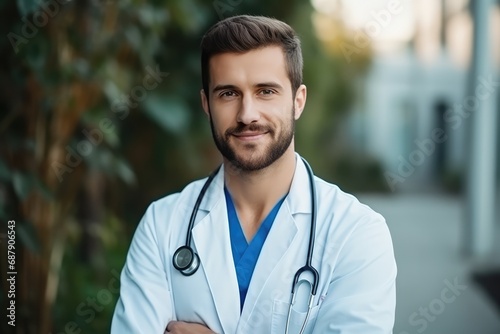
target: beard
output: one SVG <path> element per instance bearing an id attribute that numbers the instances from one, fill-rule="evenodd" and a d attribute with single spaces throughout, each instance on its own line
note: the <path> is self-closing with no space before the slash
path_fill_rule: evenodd
<path id="1" fill-rule="evenodd" d="M 283 155 L 291 144 L 295 130 L 294 108 L 293 107 L 289 118 L 282 122 L 278 133 L 271 125 L 251 124 L 247 125 L 240 123 L 234 127 L 229 128 L 222 134 L 216 132 L 210 112 L 210 124 L 213 138 L 216 145 L 221 154 L 237 169 L 244 172 L 254 172 L 268 167 Z M 263 133 L 266 132 L 265 136 L 269 135 L 272 140 L 264 149 L 261 148 L 262 144 L 254 143 L 244 143 L 245 150 L 241 149 L 239 153 L 232 145 L 231 147 L 230 140 L 235 137 L 232 136 L 246 131 L 255 131 Z"/>

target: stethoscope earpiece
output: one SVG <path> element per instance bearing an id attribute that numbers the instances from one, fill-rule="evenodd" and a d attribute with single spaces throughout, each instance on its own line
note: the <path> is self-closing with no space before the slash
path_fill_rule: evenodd
<path id="1" fill-rule="evenodd" d="M 189 276 L 195 273 L 200 265 L 200 261 L 198 255 L 194 252 L 192 248 L 187 246 L 180 246 L 176 251 L 173 256 L 173 266 L 178 270 L 185 276 Z"/>

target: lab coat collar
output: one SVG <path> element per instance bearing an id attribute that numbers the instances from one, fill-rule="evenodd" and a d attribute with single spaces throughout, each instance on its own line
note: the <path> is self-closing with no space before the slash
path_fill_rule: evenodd
<path id="1" fill-rule="evenodd" d="M 204 211 L 210 211 L 196 223 L 192 230 L 193 241 L 197 252 L 202 264 L 201 268 L 204 272 L 209 286 L 220 323 L 224 333 L 235 333 L 238 323 L 240 315 L 240 307 L 239 292 L 236 274 L 233 261 L 228 225 L 228 219 L 227 212 L 223 190 L 223 169 L 221 168 L 208 189 L 199 211 L 198 215 L 202 216 Z"/>
<path id="2" fill-rule="evenodd" d="M 286 202 L 289 208 L 291 214 L 304 213 L 311 213 L 311 188 L 308 175 L 307 168 L 302 160 L 301 156 L 297 153 L 295 153 L 296 159 L 296 166 L 294 175 L 288 196 L 287 197 Z"/>
<path id="3" fill-rule="evenodd" d="M 289 208 L 291 214 L 304 213 L 311 213 L 311 199 L 310 195 L 311 189 L 307 169 L 301 157 L 298 153 L 295 153 L 296 166 L 292 182 L 289 193 L 285 201 Z M 220 201 L 224 199 L 224 178 L 225 166 L 222 165 L 209 188 L 200 206 L 200 210 L 210 211 Z"/>
<path id="4" fill-rule="evenodd" d="M 240 316 L 239 293 L 237 279 L 233 260 L 229 233 L 227 211 L 223 190 L 224 182 L 224 166 L 222 166 L 212 182 L 199 209 L 209 213 L 196 223 L 192 230 L 193 240 L 199 256 L 203 264 L 203 269 L 210 287 L 221 325 L 225 332 L 232 333 L 249 325 L 257 314 L 256 306 L 269 275 L 277 266 L 290 246 L 298 230 L 293 213 L 310 213 L 310 189 L 309 180 L 306 168 L 299 155 L 296 153 L 296 166 L 289 194 L 278 214 L 262 250 L 266 255 L 265 259 L 259 259 L 256 265 L 243 310 Z M 227 276 L 221 279 L 221 274 L 226 272 Z"/>

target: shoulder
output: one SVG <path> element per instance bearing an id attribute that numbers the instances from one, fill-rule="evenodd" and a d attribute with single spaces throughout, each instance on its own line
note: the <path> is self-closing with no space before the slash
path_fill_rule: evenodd
<path id="1" fill-rule="evenodd" d="M 189 202 L 189 204 L 195 204 L 191 202 L 193 194 L 198 194 L 206 180 L 206 178 L 203 179 L 195 180 L 188 184 L 181 190 L 177 192 L 169 194 L 156 200 L 151 203 L 150 208 L 154 208 L 154 210 L 162 209 L 160 208 L 165 207 L 170 207 L 174 205 L 178 205 L 184 202 Z"/>
<path id="2" fill-rule="evenodd" d="M 325 233 L 325 237 L 334 242 L 337 249 L 344 249 L 361 248 L 368 252 L 372 251 L 375 248 L 385 248 L 392 249 L 392 242 L 389 230 L 384 217 L 367 205 L 362 203 L 353 195 L 345 192 L 335 185 L 316 177 L 316 181 L 318 204 L 318 228 Z"/>
<path id="3" fill-rule="evenodd" d="M 317 178 L 316 183 L 318 195 L 318 227 L 323 233 L 318 233 L 324 237 L 325 249 L 322 251 L 326 254 L 335 254 L 337 274 L 343 275 L 375 263 L 378 268 L 385 268 L 391 277 L 395 277 L 396 269 L 392 240 L 389 229 L 383 216 L 365 204 L 361 203 L 354 195 L 344 192 L 337 186 Z"/>
<path id="4" fill-rule="evenodd" d="M 147 221 L 151 222 L 157 229 L 169 224 L 168 223 L 173 217 L 192 210 L 194 203 L 194 199 L 199 193 L 206 179 L 202 179 L 196 180 L 186 185 L 183 189 L 178 192 L 172 193 L 157 199 L 152 202 L 151 203 L 146 210 L 144 217 Z"/>
<path id="5" fill-rule="evenodd" d="M 385 220 L 383 216 L 364 203 L 362 203 L 353 195 L 342 190 L 336 185 L 328 182 L 318 177 L 315 177 L 315 181 L 318 195 L 318 204 L 322 209 L 330 212 L 333 216 L 337 216 L 337 219 L 341 219 L 351 224 L 361 221 L 383 222 L 385 225 Z"/>

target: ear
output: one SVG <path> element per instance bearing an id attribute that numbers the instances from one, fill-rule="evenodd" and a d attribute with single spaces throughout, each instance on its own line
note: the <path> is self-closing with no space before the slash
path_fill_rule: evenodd
<path id="1" fill-rule="evenodd" d="M 203 109 L 205 113 L 208 117 L 210 117 L 208 101 L 208 99 L 203 89 L 201 89 L 200 92 L 201 101 Z"/>
<path id="2" fill-rule="evenodd" d="M 305 85 L 301 84 L 297 90 L 295 96 L 294 102 L 295 112 L 295 120 L 299 119 L 305 107 L 307 95 L 307 89 Z"/>

